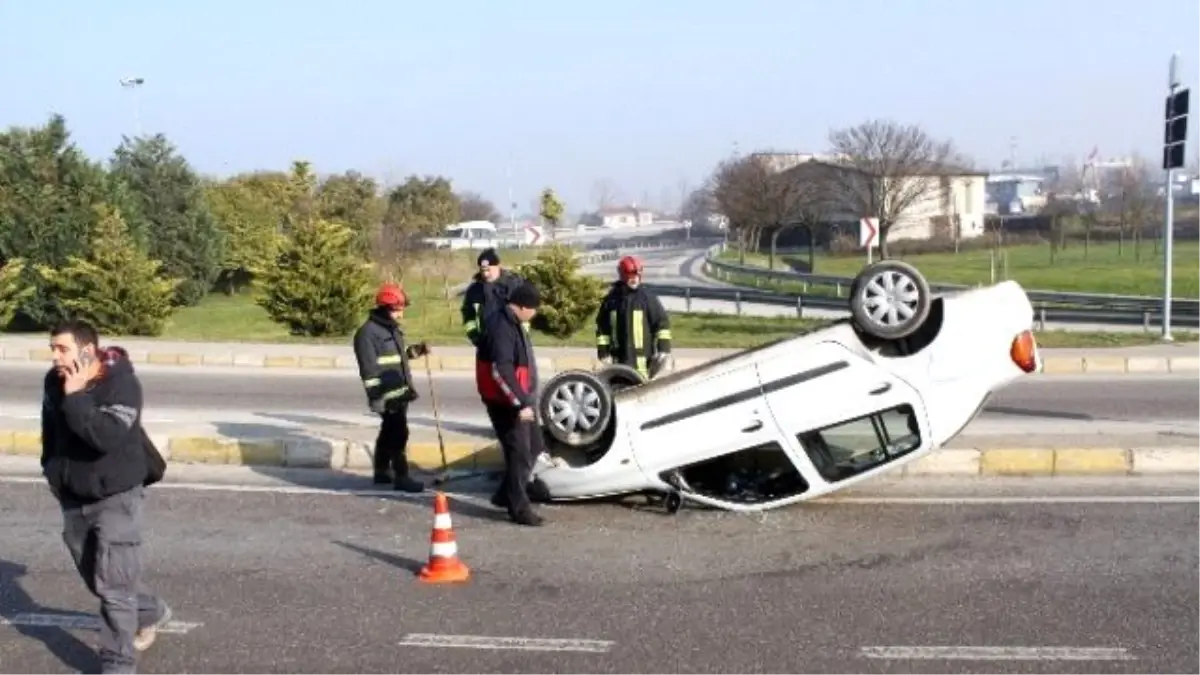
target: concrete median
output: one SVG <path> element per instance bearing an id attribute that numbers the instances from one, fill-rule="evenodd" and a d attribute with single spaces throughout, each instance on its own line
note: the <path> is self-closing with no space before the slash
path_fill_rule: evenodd
<path id="1" fill-rule="evenodd" d="M 1200 473 L 1200 449 L 1185 447 L 1016 447 L 1008 448 L 946 448 L 905 466 L 903 471 L 886 475 L 913 478 L 948 476 L 1000 476 L 1023 477 L 1067 476 L 1127 476 Z M 315 434 L 299 433 L 281 437 L 263 438 L 241 438 L 213 435 L 152 435 L 155 442 L 170 464 L 201 464 L 280 467 L 340 470 L 363 470 L 371 468 L 371 443 Z M 470 434 L 446 433 L 444 439 L 445 464 L 451 469 L 496 469 L 503 466 L 502 456 L 494 439 Z M 409 445 L 409 462 L 422 471 L 440 471 L 443 466 L 443 446 L 423 433 L 416 433 Z M 0 430 L 0 454 L 36 456 L 41 452 L 39 432 L 26 430 Z"/>

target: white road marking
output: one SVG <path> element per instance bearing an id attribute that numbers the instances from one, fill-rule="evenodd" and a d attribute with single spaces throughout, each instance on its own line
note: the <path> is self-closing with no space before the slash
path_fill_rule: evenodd
<path id="1" fill-rule="evenodd" d="M 49 627 L 66 629 L 97 631 L 100 625 L 100 618 L 94 615 L 70 614 L 21 613 L 10 617 L 0 617 L 0 625 L 13 626 L 40 627 Z M 171 634 L 184 634 L 203 625 L 202 623 L 176 621 L 172 620 L 158 629 L 158 633 Z"/>
<path id="2" fill-rule="evenodd" d="M 799 504 L 848 505 L 1027 505 L 1058 504 L 1191 504 L 1200 503 L 1200 495 L 1150 495 L 1009 496 L 943 497 L 821 497 Z M 433 486 L 423 494 L 416 495 L 387 489 L 318 488 L 292 485 L 262 485 L 174 482 L 160 482 L 151 489 L 277 494 L 371 497 L 385 497 L 417 502 L 431 499 L 437 487 Z M 440 490 L 449 498 L 478 506 L 490 507 L 490 499 L 474 494 Z M 45 484 L 45 478 L 38 476 L 0 476 L 0 484 Z M 559 503 L 538 505 L 543 508 L 563 505 Z"/>
<path id="3" fill-rule="evenodd" d="M 833 497 L 815 499 L 808 503 L 879 505 L 947 505 L 970 504 L 1144 504 L 1200 503 L 1200 494 L 1196 495 L 1117 495 L 1037 496 L 917 497 Z"/>
<path id="4" fill-rule="evenodd" d="M 451 648 L 569 652 L 607 653 L 615 643 L 610 641 L 579 639 L 558 639 L 456 635 L 420 634 L 407 634 L 399 644 L 405 646 L 440 648 Z"/>
<path id="5" fill-rule="evenodd" d="M 861 648 L 861 656 L 871 659 L 910 660 L 979 660 L 1090 661 L 1119 661 L 1136 660 L 1125 648 L 1085 647 L 996 647 L 974 646 L 874 646 Z"/>

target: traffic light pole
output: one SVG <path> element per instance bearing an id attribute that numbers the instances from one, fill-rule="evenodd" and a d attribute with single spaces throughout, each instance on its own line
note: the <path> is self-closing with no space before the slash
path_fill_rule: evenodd
<path id="1" fill-rule="evenodd" d="M 1168 94 L 1166 100 L 1163 166 L 1166 175 L 1165 190 L 1166 207 L 1163 234 L 1163 270 L 1162 331 L 1161 339 L 1166 342 L 1172 342 L 1171 324 L 1173 265 L 1174 194 L 1175 169 L 1183 166 L 1186 138 L 1186 126 L 1189 104 L 1188 90 L 1180 90 L 1178 71 L 1178 53 L 1171 56 L 1169 68 Z"/>

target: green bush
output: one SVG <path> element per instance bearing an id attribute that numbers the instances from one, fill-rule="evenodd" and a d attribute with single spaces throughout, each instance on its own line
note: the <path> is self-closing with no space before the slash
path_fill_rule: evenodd
<path id="1" fill-rule="evenodd" d="M 37 288 L 24 284 L 21 278 L 21 273 L 25 267 L 25 260 L 18 258 L 14 258 L 0 268 L 0 330 L 7 326 L 12 320 L 19 307 Z"/>
<path id="2" fill-rule="evenodd" d="M 534 261 L 518 266 L 516 272 L 537 286 L 541 294 L 541 307 L 533 323 L 534 328 L 556 338 L 565 339 L 575 334 L 594 318 L 606 291 L 606 284 L 602 279 L 579 274 L 580 263 L 575 259 L 573 250 L 566 246 L 556 245 L 548 248 Z"/>
<path id="3" fill-rule="evenodd" d="M 363 263 L 358 251 L 355 233 L 347 227 L 331 221 L 302 219 L 292 227 L 275 260 L 276 265 L 253 271 L 259 296 L 256 301 L 276 323 L 282 324 L 294 335 L 315 337 L 338 336 L 351 333 L 361 321 L 365 310 L 371 306 L 374 277 L 372 265 Z"/>
<path id="4" fill-rule="evenodd" d="M 162 279 L 160 262 L 152 259 L 140 248 L 119 211 L 104 203 L 95 207 L 97 220 L 90 234 L 86 257 L 69 256 L 65 265 L 58 269 L 44 264 L 36 267 L 48 292 L 54 295 L 65 316 L 87 320 L 103 333 L 127 336 L 155 336 L 160 334 L 173 310 L 173 302 L 180 279 Z"/>

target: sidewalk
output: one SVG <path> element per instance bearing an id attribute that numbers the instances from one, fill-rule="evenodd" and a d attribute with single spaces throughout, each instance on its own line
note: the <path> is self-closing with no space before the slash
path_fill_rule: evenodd
<path id="1" fill-rule="evenodd" d="M 145 339 L 126 339 L 112 342 L 125 348 L 135 363 L 156 365 L 336 370 L 353 370 L 357 367 L 351 345 L 311 345 L 284 343 L 194 342 Z M 1195 342 L 1174 344 L 1102 349 L 1044 349 L 1044 374 L 1096 373 L 1114 374 L 1189 373 L 1200 372 L 1200 352 Z M 593 369 L 596 365 L 594 350 L 589 348 L 565 348 L 541 347 L 539 365 L 543 372 L 559 372 L 570 369 Z M 50 361 L 50 355 L 45 337 L 2 335 L 0 339 L 0 359 L 7 361 Z M 465 372 L 475 370 L 474 348 L 463 346 L 436 346 L 429 360 L 432 370 Z M 681 349 L 674 350 L 677 369 L 689 368 L 738 351 L 734 349 Z"/>

